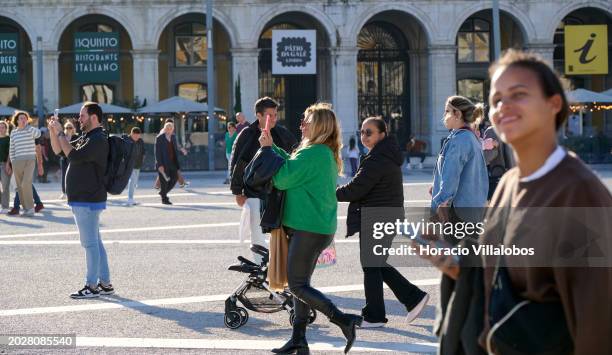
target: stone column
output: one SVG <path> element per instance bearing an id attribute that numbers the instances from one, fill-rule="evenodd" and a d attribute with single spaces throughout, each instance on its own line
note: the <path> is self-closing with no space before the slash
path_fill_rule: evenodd
<path id="1" fill-rule="evenodd" d="M 553 67 L 554 52 L 555 46 L 553 43 L 544 43 L 538 42 L 540 43 L 529 43 L 527 46 L 527 50 L 531 51 L 540 55 Z"/>
<path id="2" fill-rule="evenodd" d="M 156 48 L 131 49 L 133 64 L 134 96 L 137 96 L 141 104 L 147 99 L 147 105 L 157 102 L 159 99 L 159 77 L 158 60 L 160 51 Z"/>
<path id="3" fill-rule="evenodd" d="M 241 104 L 242 110 L 245 114 L 249 122 L 253 122 L 255 118 L 254 106 L 255 102 L 259 97 L 258 66 L 258 48 L 231 48 L 233 69 L 232 96 L 235 91 L 234 88 L 239 76 L 240 78 L 241 86 L 240 90 L 241 94 Z M 236 101 L 235 98 L 230 101 Z"/>
<path id="4" fill-rule="evenodd" d="M 47 112 L 53 112 L 54 108 L 59 108 L 59 84 L 58 77 L 59 67 L 58 60 L 60 53 L 59 51 L 49 50 L 43 50 L 43 94 L 44 98 L 43 107 L 46 108 Z M 38 84 L 38 64 L 37 51 L 32 51 L 30 54 L 32 58 L 32 70 L 33 76 L 32 80 L 33 90 L 34 105 L 38 107 L 38 96 L 37 92 Z"/>
<path id="5" fill-rule="evenodd" d="M 429 56 L 429 68 L 430 98 L 429 102 L 430 112 L 430 120 L 429 125 L 431 154 L 436 155 L 439 151 L 441 147 L 441 139 L 448 135 L 448 131 L 444 126 L 442 120 L 446 100 L 448 97 L 456 94 L 456 45 L 433 45 L 428 48 Z"/>
<path id="6" fill-rule="evenodd" d="M 333 48 L 331 52 L 333 65 L 332 80 L 332 100 L 335 111 L 340 121 L 344 144 L 348 146 L 348 141 L 351 135 L 354 135 L 358 128 L 358 106 L 357 83 L 357 57 L 358 49 L 355 47 L 340 47 L 338 48 Z"/>

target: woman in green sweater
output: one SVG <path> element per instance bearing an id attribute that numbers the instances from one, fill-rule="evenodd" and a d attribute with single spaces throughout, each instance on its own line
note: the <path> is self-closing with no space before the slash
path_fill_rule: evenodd
<path id="1" fill-rule="evenodd" d="M 309 284 L 319 255 L 333 240 L 337 224 L 337 214 L 336 183 L 337 177 L 342 171 L 342 161 L 340 156 L 341 142 L 339 123 L 329 104 L 318 103 L 307 108 L 301 125 L 302 141 L 294 153 L 290 155 L 273 145 L 272 138 L 268 130 L 263 130 L 259 140 L 262 148 L 270 147 L 286 160 L 273 178 L 274 185 L 277 189 L 286 191 L 282 222 L 290 238 L 287 263 L 289 289 L 294 296 L 295 316 L 292 337 L 283 347 L 271 351 L 275 353 L 308 353 L 308 346 L 305 336 L 306 328 L 311 307 L 328 316 L 331 322 L 339 326 L 347 340 L 345 354 L 349 351 L 356 337 L 355 328 L 361 324 L 362 316 L 342 313 L 327 297 Z"/>

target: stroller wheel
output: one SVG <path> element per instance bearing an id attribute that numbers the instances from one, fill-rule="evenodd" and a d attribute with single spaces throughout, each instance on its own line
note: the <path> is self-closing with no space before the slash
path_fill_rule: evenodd
<path id="1" fill-rule="evenodd" d="M 239 312 L 235 311 L 231 311 L 227 313 L 226 312 L 224 319 L 225 326 L 231 329 L 236 329 L 242 326 L 243 325 L 242 320 L 242 318 Z"/>
<path id="2" fill-rule="evenodd" d="M 240 315 L 241 317 L 241 326 L 247 323 L 248 319 L 249 319 L 249 315 L 246 309 L 241 307 L 237 307 L 236 310 Z"/>
<path id="3" fill-rule="evenodd" d="M 308 318 L 308 323 L 311 324 L 315 321 L 317 317 L 317 311 L 311 308 L 310 310 L 310 314 Z M 291 310 L 290 313 L 290 323 L 293 327 L 293 323 L 294 325 L 296 315 L 294 310 Z"/>

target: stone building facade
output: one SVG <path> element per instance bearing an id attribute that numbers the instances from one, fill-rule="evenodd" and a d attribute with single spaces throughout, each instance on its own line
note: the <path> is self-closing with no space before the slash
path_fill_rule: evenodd
<path id="1" fill-rule="evenodd" d="M 238 104 L 253 120 L 252 103 L 261 95 L 272 95 L 283 103 L 281 116 L 288 127 L 296 131 L 300 113 L 306 105 L 315 101 L 331 101 L 340 117 L 345 139 L 356 132 L 360 119 L 368 115 L 383 115 L 403 143 L 411 134 L 426 141 L 431 154 L 437 152 L 441 140 L 447 133 L 441 122 L 445 99 L 458 92 L 480 100 L 487 99 L 487 68 L 492 58 L 491 1 L 469 0 L 312 0 L 307 2 L 284 0 L 216 0 L 213 11 L 217 105 L 231 115 Z M 37 81 L 36 49 L 42 48 L 44 107 L 49 110 L 91 98 L 127 105 L 137 100 L 149 104 L 174 95 L 200 99 L 206 96 L 205 14 L 205 1 L 173 0 L 0 0 L 0 32 L 16 32 L 20 41 L 19 60 L 19 77 L 11 83 L 0 83 L 0 102 L 29 109 L 35 106 Z M 612 42 L 612 2 L 604 0 L 500 0 L 502 48 L 517 47 L 536 51 L 563 71 L 563 24 L 608 24 L 608 39 Z M 270 34 L 272 29 L 313 29 L 317 31 L 317 75 L 283 76 L 272 75 L 270 69 Z M 74 74 L 74 36 L 80 32 L 117 32 L 120 44 L 118 49 L 120 72 L 118 79 L 99 79 L 95 82 L 77 81 Z M 572 76 L 576 86 L 599 91 L 612 87 L 612 75 Z M 606 133 L 612 133 L 612 121 L 603 114 L 593 114 L 592 120 Z M 236 86 L 239 78 L 240 103 L 236 102 Z"/>

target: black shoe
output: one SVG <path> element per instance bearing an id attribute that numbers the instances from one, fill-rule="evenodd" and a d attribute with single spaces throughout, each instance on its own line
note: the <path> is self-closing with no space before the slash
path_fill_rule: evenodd
<path id="1" fill-rule="evenodd" d="M 335 310 L 330 318 L 330 321 L 340 327 L 345 337 L 347 342 L 344 351 L 345 355 L 351 349 L 356 338 L 356 327 L 359 327 L 363 321 L 363 317 L 357 315 L 344 313 L 338 310 Z"/>
<path id="2" fill-rule="evenodd" d="M 96 289 L 98 288 L 94 289 L 91 288 L 87 285 L 85 285 L 84 288 L 76 292 L 71 294 L 70 297 L 74 299 L 95 298 L 99 297 L 99 291 Z"/>
<path id="3" fill-rule="evenodd" d="M 162 204 L 167 205 L 172 205 L 172 204 L 169 199 L 164 199 L 166 200 L 162 200 Z"/>
<path id="4" fill-rule="evenodd" d="M 292 336 L 290 340 L 284 345 L 280 348 L 276 348 L 271 350 L 272 353 L 279 354 L 296 354 L 305 355 L 309 354 L 309 348 L 305 336 L 307 323 L 294 323 L 293 327 Z"/>
<path id="5" fill-rule="evenodd" d="M 107 284 L 109 285 L 105 286 L 101 283 L 98 283 L 98 289 L 100 294 L 103 295 L 110 295 L 114 294 L 115 291 L 112 285 L 113 284 Z"/>

